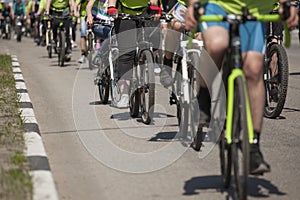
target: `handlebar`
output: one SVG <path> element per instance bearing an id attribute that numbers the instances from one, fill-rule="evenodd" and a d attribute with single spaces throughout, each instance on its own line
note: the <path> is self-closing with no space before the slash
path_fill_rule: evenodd
<path id="1" fill-rule="evenodd" d="M 198 21 L 209 22 L 227 22 L 230 24 L 240 24 L 244 23 L 248 21 L 252 21 L 269 22 L 282 21 L 281 17 L 277 14 L 255 14 L 253 15 L 249 14 L 248 9 L 245 7 L 242 8 L 242 13 L 244 14 L 229 14 L 224 16 L 222 15 L 205 15 L 199 16 L 198 11 L 201 7 L 200 3 L 195 3 L 194 6 L 194 17 L 197 17 Z M 288 48 L 290 45 L 290 41 L 291 39 L 289 30 L 285 22 L 283 22 L 285 34 L 285 46 Z M 193 30 L 193 36 L 196 31 L 195 30 L 197 29 Z"/>

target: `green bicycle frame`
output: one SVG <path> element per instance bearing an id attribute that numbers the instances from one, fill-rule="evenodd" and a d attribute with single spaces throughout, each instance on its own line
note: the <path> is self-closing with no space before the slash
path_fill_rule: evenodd
<path id="1" fill-rule="evenodd" d="M 228 144 L 232 144 L 232 132 L 234 104 L 234 83 L 237 78 L 240 77 L 242 78 L 244 84 L 243 85 L 245 93 L 246 109 L 246 115 L 247 127 L 249 138 L 249 143 L 252 144 L 253 142 L 254 135 L 252 119 L 250 106 L 248 94 L 246 84 L 246 79 L 242 69 L 236 68 L 231 70 L 231 72 L 228 78 L 227 111 L 226 120 L 227 118 L 226 125 L 226 135 L 225 135 Z M 281 20 L 279 15 L 269 14 L 265 15 L 253 15 L 253 21 L 269 22 L 272 21 L 279 21 Z M 221 15 L 204 15 L 200 17 L 199 21 L 212 22 L 220 22 L 225 21 L 225 17 Z M 288 47 L 290 46 L 290 33 L 285 22 L 283 22 L 284 26 L 285 36 L 285 46 Z M 191 48 L 192 46 L 192 40 L 196 30 L 195 28 L 192 32 L 192 37 L 189 38 L 189 42 L 188 47 Z"/>

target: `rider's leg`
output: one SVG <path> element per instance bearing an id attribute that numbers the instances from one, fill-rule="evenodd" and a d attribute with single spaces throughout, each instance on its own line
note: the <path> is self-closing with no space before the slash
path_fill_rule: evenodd
<path id="1" fill-rule="evenodd" d="M 86 37 L 87 27 L 85 18 L 81 17 L 80 20 L 80 31 L 81 37 L 80 41 L 81 49 L 81 56 L 79 60 L 77 61 L 80 63 L 86 62 L 85 61 L 85 57 L 87 56 Z"/>
<path id="2" fill-rule="evenodd" d="M 180 40 L 180 34 L 184 27 L 181 22 L 175 21 L 169 23 L 168 29 L 164 30 L 166 31 L 165 36 L 165 55 L 163 65 L 161 68 L 160 77 L 160 82 L 165 86 L 170 86 L 172 83 L 172 79 L 171 72 L 172 74 L 173 55 L 174 53 L 179 44 Z"/>

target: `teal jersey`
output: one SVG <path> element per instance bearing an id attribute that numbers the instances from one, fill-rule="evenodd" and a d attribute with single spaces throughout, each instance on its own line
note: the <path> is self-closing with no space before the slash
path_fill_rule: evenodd
<path id="1" fill-rule="evenodd" d="M 107 19 L 110 17 L 107 14 L 108 0 L 95 0 L 93 5 L 92 8 L 92 14 L 95 18 L 100 19 Z"/>

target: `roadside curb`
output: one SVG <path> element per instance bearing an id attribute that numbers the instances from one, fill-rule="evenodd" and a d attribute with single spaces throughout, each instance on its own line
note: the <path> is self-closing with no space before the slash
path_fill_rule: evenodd
<path id="1" fill-rule="evenodd" d="M 28 160 L 30 172 L 29 172 L 32 177 L 33 185 L 33 200 L 58 200 L 58 195 L 53 178 L 48 160 L 42 140 L 40 133 L 39 126 L 35 117 L 33 106 L 30 99 L 20 67 L 17 57 L 18 56 L 12 55 L 12 67 L 15 81 L 15 85 L 19 99 L 19 108 L 22 118 L 24 122 L 25 134 L 24 132 L 25 148 L 24 153 Z"/>

